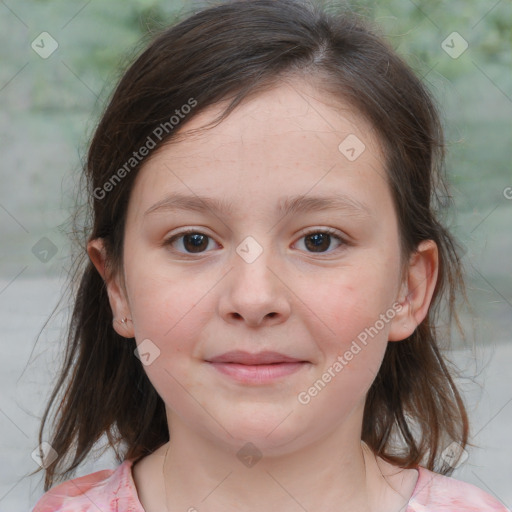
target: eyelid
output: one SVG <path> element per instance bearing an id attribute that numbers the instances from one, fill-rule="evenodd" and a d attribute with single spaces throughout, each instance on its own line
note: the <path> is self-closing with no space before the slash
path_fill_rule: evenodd
<path id="1" fill-rule="evenodd" d="M 328 227 L 315 227 L 311 228 L 306 228 L 306 230 L 301 233 L 299 239 L 310 234 L 319 233 L 326 233 L 338 237 L 340 240 L 347 241 L 346 239 L 347 237 L 339 230 L 334 228 Z"/>

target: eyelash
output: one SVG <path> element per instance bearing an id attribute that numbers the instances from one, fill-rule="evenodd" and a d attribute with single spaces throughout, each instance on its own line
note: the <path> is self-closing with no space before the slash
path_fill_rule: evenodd
<path id="1" fill-rule="evenodd" d="M 320 255 L 330 254 L 341 248 L 343 246 L 351 245 L 345 238 L 340 235 L 338 231 L 332 228 L 325 228 L 323 229 L 317 229 L 311 230 L 301 235 L 300 240 L 313 234 L 326 234 L 337 239 L 341 243 L 338 247 L 331 251 L 325 252 L 308 252 L 309 254 Z M 182 231 L 175 234 L 163 242 L 163 246 L 171 246 L 177 240 L 189 234 L 197 234 L 206 236 L 208 240 L 213 240 L 213 238 L 196 229 L 189 229 Z M 209 251 L 198 252 L 198 253 L 183 252 L 171 249 L 181 255 L 193 257 L 195 255 L 202 255 Z"/>

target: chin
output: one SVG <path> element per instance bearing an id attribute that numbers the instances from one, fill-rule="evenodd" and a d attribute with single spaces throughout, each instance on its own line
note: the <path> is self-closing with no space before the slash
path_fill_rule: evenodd
<path id="1" fill-rule="evenodd" d="M 223 433 L 227 443 L 238 449 L 247 443 L 251 443 L 267 455 L 281 455 L 293 450 L 293 446 L 299 437 L 301 438 L 311 431 L 306 422 L 300 419 L 291 407 L 287 408 L 280 404 L 274 404 L 270 407 L 256 407 L 252 403 L 250 411 L 242 412 L 231 409 L 228 414 L 230 419 L 221 423 L 231 435 L 231 437 L 224 431 Z"/>

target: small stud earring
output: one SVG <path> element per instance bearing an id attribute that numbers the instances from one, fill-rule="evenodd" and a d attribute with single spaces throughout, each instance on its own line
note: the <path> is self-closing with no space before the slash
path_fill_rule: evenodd
<path id="1" fill-rule="evenodd" d="M 127 320 L 130 320 L 131 322 L 131 319 L 129 319 L 126 317 L 125 317 L 121 319 L 121 323 L 124 325 L 126 324 Z"/>

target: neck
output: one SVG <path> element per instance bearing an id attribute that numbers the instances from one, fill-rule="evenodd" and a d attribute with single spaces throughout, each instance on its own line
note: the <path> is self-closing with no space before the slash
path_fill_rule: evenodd
<path id="1" fill-rule="evenodd" d="M 300 510 L 330 512 L 336 511 L 367 512 L 384 509 L 375 506 L 376 496 L 380 494 L 377 487 L 381 485 L 382 474 L 371 451 L 360 441 L 356 431 L 341 435 L 337 432 L 299 451 L 278 456 L 264 456 L 258 460 L 258 452 L 249 447 L 237 457 L 237 450 L 231 450 L 199 435 L 173 419 L 171 444 L 166 445 L 162 465 L 168 510 L 200 510 L 206 512 L 222 510 L 228 512 L 275 510 L 284 512 Z"/>

